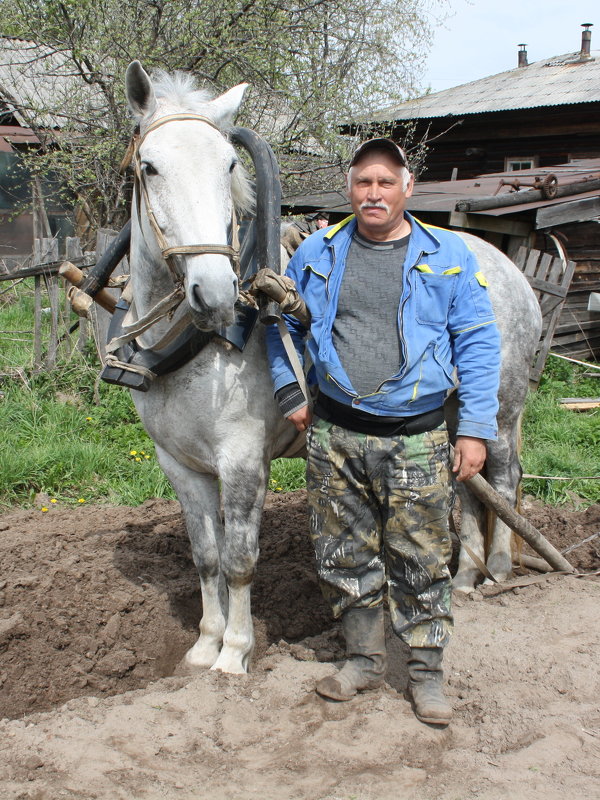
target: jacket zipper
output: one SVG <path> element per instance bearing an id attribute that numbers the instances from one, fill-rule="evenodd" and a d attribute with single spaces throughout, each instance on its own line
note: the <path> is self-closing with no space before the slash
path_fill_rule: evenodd
<path id="1" fill-rule="evenodd" d="M 401 304 L 400 309 L 399 331 L 399 335 L 402 352 L 402 360 L 403 358 L 402 368 L 399 373 L 398 380 L 404 376 L 407 368 L 407 357 L 406 342 L 403 333 L 403 329 L 404 309 L 408 299 L 412 290 L 410 283 L 410 272 L 420 261 L 425 252 L 421 251 L 417 259 L 409 269 L 407 273 L 407 279 L 408 291 Z"/>

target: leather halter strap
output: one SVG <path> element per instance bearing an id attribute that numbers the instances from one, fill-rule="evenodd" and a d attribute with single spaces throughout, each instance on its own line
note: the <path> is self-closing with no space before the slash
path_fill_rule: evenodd
<path id="1" fill-rule="evenodd" d="M 175 283 L 179 286 L 183 281 L 183 276 L 176 261 L 173 256 L 190 254 L 199 255 L 216 254 L 228 257 L 239 279 L 239 244 L 237 236 L 237 221 L 233 207 L 231 224 L 233 245 L 211 244 L 170 246 L 158 224 L 149 199 L 144 175 L 141 167 L 140 148 L 148 134 L 169 122 L 176 121 L 196 120 L 207 124 L 219 131 L 217 125 L 208 117 L 201 115 L 189 113 L 178 113 L 164 116 L 150 124 L 142 136 L 135 140 L 133 156 L 135 177 L 134 188 L 138 199 L 137 206 L 139 218 L 141 211 L 141 199 L 143 199 L 148 219 L 164 259 Z"/>

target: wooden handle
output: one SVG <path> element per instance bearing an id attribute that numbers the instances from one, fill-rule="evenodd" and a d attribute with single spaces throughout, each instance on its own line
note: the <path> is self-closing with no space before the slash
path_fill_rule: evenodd
<path id="1" fill-rule="evenodd" d="M 79 286 L 83 282 L 85 275 L 80 269 L 70 262 L 66 261 L 59 267 L 59 274 L 75 287 Z M 92 299 L 107 311 L 112 314 L 116 306 L 117 301 L 113 295 L 105 289 L 100 289 Z M 74 310 L 81 315 L 80 310 L 81 306 L 77 307 L 73 306 Z M 73 297 L 76 295 L 73 292 Z"/>

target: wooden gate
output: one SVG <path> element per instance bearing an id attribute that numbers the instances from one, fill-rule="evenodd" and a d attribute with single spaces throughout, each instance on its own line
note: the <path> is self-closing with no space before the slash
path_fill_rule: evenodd
<path id="1" fill-rule="evenodd" d="M 534 362 L 530 372 L 530 381 L 537 386 L 546 361 L 573 276 L 575 268 L 575 262 L 557 257 L 532 249 L 521 247 L 514 262 L 524 274 L 535 293 L 542 311 L 543 321 L 542 334 Z"/>

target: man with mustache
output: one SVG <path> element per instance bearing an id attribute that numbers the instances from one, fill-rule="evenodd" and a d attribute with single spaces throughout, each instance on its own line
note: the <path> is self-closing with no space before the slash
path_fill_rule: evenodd
<path id="1" fill-rule="evenodd" d="M 322 589 L 336 617 L 341 616 L 348 658 L 339 673 L 320 680 L 315 689 L 322 697 L 342 701 L 383 684 L 386 667 L 383 602 L 386 584 L 392 629 L 410 648 L 408 693 L 417 717 L 424 722 L 447 726 L 453 713 L 443 691 L 442 655 L 452 629 L 449 516 L 452 499 L 451 471 L 459 481 L 472 477 L 482 468 L 486 455 L 485 439 L 495 439 L 499 369 L 499 337 L 482 273 L 464 241 L 453 232 L 422 224 L 404 209 L 415 185 L 403 150 L 389 139 L 377 138 L 361 143 L 351 159 L 346 186 L 354 215 L 307 238 L 295 253 L 287 268 L 311 314 L 310 331 L 290 316 L 285 319 L 301 361 L 306 347 L 311 359 L 317 392 L 313 411 L 298 384 L 276 328 L 268 329 L 268 348 L 275 390 L 282 411 L 300 431 L 308 430 L 307 484 L 310 528 Z M 458 375 L 459 417 L 454 459 L 451 465 L 442 405 L 454 384 L 453 371 Z"/>

